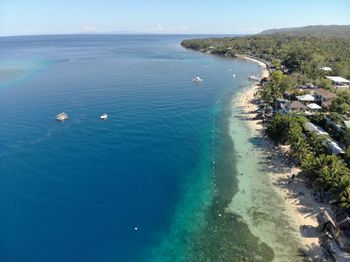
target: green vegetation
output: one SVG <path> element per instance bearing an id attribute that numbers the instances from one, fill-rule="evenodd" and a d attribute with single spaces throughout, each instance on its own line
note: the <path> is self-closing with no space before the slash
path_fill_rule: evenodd
<path id="1" fill-rule="evenodd" d="M 289 144 L 290 146 L 290 156 L 301 165 L 303 171 L 302 172 L 310 181 L 326 192 L 333 192 L 337 198 L 337 204 L 341 207 L 346 207 L 350 205 L 350 171 L 347 165 L 342 158 L 334 155 L 331 155 L 323 144 L 324 138 L 313 134 L 308 134 L 303 128 L 303 123 L 307 121 L 304 117 L 293 115 L 287 115 L 277 114 L 267 126 L 266 132 L 276 143 Z M 348 157 L 350 160 L 350 149 L 348 149 Z"/>
<path id="2" fill-rule="evenodd" d="M 341 115 L 345 115 L 350 116 L 350 93 L 345 91 L 344 92 L 338 93 L 336 98 L 332 101 L 331 108 L 330 108 L 332 112 L 335 112 Z"/>
<path id="3" fill-rule="evenodd" d="M 277 99 L 282 97 L 286 91 L 294 95 L 304 95 L 304 91 L 297 86 L 311 83 L 334 92 L 331 81 L 325 78 L 326 75 L 337 75 L 350 79 L 350 26 L 309 26 L 311 27 L 272 30 L 268 30 L 253 36 L 186 40 L 181 43 L 185 47 L 208 53 L 228 56 L 247 55 L 261 60 L 267 63 L 269 67 L 274 69 L 268 82 L 261 85 L 258 96 L 277 109 Z M 313 122 L 322 126 L 327 130 L 331 137 L 349 146 L 346 151 L 346 155 L 342 158 L 331 154 L 329 149 L 324 142 L 326 137 L 310 133 L 304 129 L 304 123 L 309 120 L 302 116 L 294 114 L 285 115 L 278 113 L 271 119 L 266 127 L 266 134 L 277 144 L 290 145 L 289 155 L 301 166 L 303 175 L 309 179 L 312 183 L 325 192 L 333 192 L 336 197 L 336 204 L 341 207 L 349 207 L 350 200 L 350 130 L 345 131 L 339 128 L 343 123 L 344 116 L 350 116 L 350 92 L 337 92 L 337 96 L 330 106 L 330 112 L 314 114 L 308 118 Z M 324 65 L 332 68 L 332 72 L 321 70 Z M 326 117 L 334 123 L 326 125 Z"/>
<path id="4" fill-rule="evenodd" d="M 259 96 L 267 102 L 275 105 L 277 99 L 282 97 L 283 92 L 292 87 L 295 83 L 291 77 L 287 75 L 284 75 L 281 71 L 277 70 L 271 73 L 271 79 L 264 87 L 264 88 L 259 90 Z"/>
<path id="5" fill-rule="evenodd" d="M 186 40 L 182 42 L 183 47 L 194 49 L 199 51 L 230 56 L 241 54 L 251 55 L 270 62 L 278 69 L 288 68 L 289 72 L 298 83 L 303 84 L 313 81 L 315 84 L 324 85 L 330 88 L 330 83 L 323 78 L 327 73 L 320 69 L 323 66 L 330 66 L 333 70 L 332 74 L 350 78 L 350 26 L 349 29 L 340 29 L 343 30 L 348 30 L 349 34 L 342 34 L 341 37 L 329 37 L 330 33 L 326 34 L 311 34 L 285 32 L 272 34 L 262 34 L 244 37 L 234 37 Z M 330 29 L 324 32 L 330 32 Z"/>
<path id="6" fill-rule="evenodd" d="M 315 157 L 310 156 L 312 155 L 307 156 L 302 162 L 303 173 L 313 182 L 317 184 L 320 188 L 326 191 L 335 193 L 337 197 L 337 202 L 340 207 L 348 207 L 350 204 L 350 171 L 344 163 L 342 159 L 334 155 L 326 155 L 322 154 L 322 155 Z"/>

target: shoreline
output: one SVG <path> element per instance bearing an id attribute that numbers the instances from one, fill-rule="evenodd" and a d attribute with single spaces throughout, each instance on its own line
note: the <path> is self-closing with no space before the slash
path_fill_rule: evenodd
<path id="1" fill-rule="evenodd" d="M 323 255 L 320 239 L 320 234 L 317 229 L 318 225 L 316 215 L 323 210 L 330 210 L 329 206 L 325 204 L 319 203 L 314 200 L 312 189 L 305 188 L 305 181 L 298 175 L 301 170 L 297 167 L 291 167 L 288 163 L 288 158 L 286 155 L 287 147 L 281 146 L 275 147 L 267 138 L 263 137 L 263 126 L 260 120 L 251 120 L 257 114 L 253 113 L 258 107 L 251 102 L 259 88 L 258 83 L 253 83 L 234 98 L 234 106 L 241 108 L 244 115 L 248 120 L 244 120 L 250 132 L 252 137 L 256 137 L 260 140 L 263 153 L 266 157 L 266 162 L 261 166 L 268 166 L 269 170 L 268 183 L 270 183 L 274 191 L 283 201 L 283 205 L 285 209 L 283 212 L 291 221 L 290 225 L 293 231 L 298 233 L 297 237 L 300 247 L 301 254 L 312 260 L 317 260 L 322 259 Z M 239 58 L 258 63 L 261 67 L 260 77 L 268 77 L 269 73 L 265 64 L 260 61 L 244 56 L 239 56 Z M 292 174 L 296 176 L 296 179 L 291 179 Z"/>
<path id="2" fill-rule="evenodd" d="M 289 178 L 292 174 L 297 174 L 301 171 L 295 167 L 289 167 L 283 160 L 282 149 L 277 150 L 271 142 L 263 137 L 263 126 L 260 120 L 251 120 L 257 113 L 251 113 L 258 109 L 257 105 L 253 104 L 252 100 L 260 87 L 258 83 L 253 83 L 238 95 L 238 99 L 234 97 L 234 105 L 240 107 L 245 117 L 249 119 L 244 121 L 249 130 L 252 137 L 256 137 L 262 141 L 261 145 L 263 154 L 267 155 L 267 162 L 261 165 L 270 164 L 270 170 L 274 170 L 268 177 L 268 181 L 274 190 L 284 201 L 285 210 L 283 213 L 291 219 L 291 225 L 295 231 L 300 233 L 299 238 L 300 243 L 302 247 L 310 257 L 317 258 L 317 253 L 322 254 L 320 245 L 318 236 L 310 238 L 302 237 L 301 232 L 302 228 L 306 225 L 314 228 L 318 226 L 316 215 L 318 212 L 309 213 L 304 211 L 320 209 L 318 203 L 314 201 L 312 196 L 306 189 L 303 183 L 300 179 L 295 179 L 292 183 L 288 184 Z M 246 56 L 239 56 L 239 58 L 247 60 L 259 64 L 261 68 L 260 77 L 270 77 L 265 63 Z M 312 248 L 312 253 L 307 251 Z M 297 196 L 296 191 L 301 194 Z"/>

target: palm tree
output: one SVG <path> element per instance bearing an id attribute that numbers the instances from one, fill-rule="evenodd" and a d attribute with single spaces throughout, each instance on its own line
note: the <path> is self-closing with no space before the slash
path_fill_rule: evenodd
<path id="1" fill-rule="evenodd" d="M 310 178 L 314 178 L 318 166 L 317 165 L 315 156 L 311 154 L 308 154 L 306 157 L 301 160 L 302 173 L 305 175 Z"/>
<path id="2" fill-rule="evenodd" d="M 350 175 L 342 177 L 342 178 L 340 182 L 340 190 L 338 194 L 339 201 L 339 205 L 344 208 L 346 208 L 350 206 Z"/>
<path id="3" fill-rule="evenodd" d="M 318 156 L 322 154 L 326 154 L 327 152 L 327 150 L 324 144 L 324 138 L 323 136 L 319 136 L 314 134 L 312 134 L 309 139 L 310 146 L 314 149 L 313 150 L 314 155 Z"/>
<path id="4" fill-rule="evenodd" d="M 298 160 L 300 162 L 310 154 L 311 154 L 311 149 L 309 145 L 303 137 L 300 137 L 299 139 L 291 144 L 291 153 L 290 151 L 291 156 Z"/>
<path id="5" fill-rule="evenodd" d="M 316 180 L 315 180 L 319 187 L 326 191 L 330 186 L 332 183 L 333 178 L 332 175 L 332 171 L 328 166 L 324 166 L 317 172 L 318 176 Z"/>

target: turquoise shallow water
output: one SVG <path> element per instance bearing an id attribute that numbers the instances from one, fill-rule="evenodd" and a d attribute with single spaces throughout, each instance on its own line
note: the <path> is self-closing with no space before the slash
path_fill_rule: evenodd
<path id="1" fill-rule="evenodd" d="M 237 189 L 235 174 L 236 159 L 229 131 L 232 96 L 246 85 L 247 76 L 260 72 L 258 65 L 240 60 L 215 57 L 183 49 L 179 44 L 185 36 L 155 36 L 75 35 L 69 36 L 45 36 L 0 38 L 0 115 L 1 122 L 0 150 L 0 261 L 236 261 L 244 258 L 272 260 L 273 250 L 253 236 L 241 217 L 224 211 Z M 53 116 L 63 111 L 67 112 L 71 119 L 62 123 L 56 122 Z M 190 80 L 199 74 L 205 82 L 197 84 Z M 111 117 L 102 123 L 98 118 L 105 111 Z"/>

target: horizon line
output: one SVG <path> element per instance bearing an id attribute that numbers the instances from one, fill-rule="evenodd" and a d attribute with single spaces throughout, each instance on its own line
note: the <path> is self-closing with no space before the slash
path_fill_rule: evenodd
<path id="1" fill-rule="evenodd" d="M 24 34 L 4 35 L 0 35 L 0 38 L 11 37 L 18 37 L 39 36 L 50 36 L 71 35 L 171 35 L 175 36 L 186 35 L 210 36 L 212 35 L 223 36 L 227 35 L 228 36 L 249 35 L 254 35 L 259 33 L 165 33 L 149 32 L 151 33 L 145 32 L 77 32 L 75 33 L 45 33 L 39 34 L 41 33 L 35 34 Z"/>

